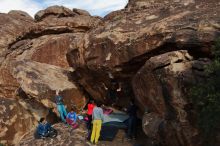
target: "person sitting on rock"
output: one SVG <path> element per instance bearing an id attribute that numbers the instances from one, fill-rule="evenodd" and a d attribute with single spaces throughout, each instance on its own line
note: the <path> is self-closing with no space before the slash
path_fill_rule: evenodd
<path id="1" fill-rule="evenodd" d="M 52 129 L 51 124 L 48 123 L 45 118 L 41 118 L 39 122 L 39 125 L 38 125 L 35 137 L 38 138 L 54 137 L 58 136 L 57 135 L 57 131 L 53 128 Z"/>
<path id="2" fill-rule="evenodd" d="M 66 123 L 66 120 L 67 112 L 63 102 L 63 97 L 59 95 L 59 91 L 57 89 L 56 94 L 56 98 L 55 96 L 56 101 L 57 109 L 60 115 L 61 120 L 65 123 Z"/>
<path id="3" fill-rule="evenodd" d="M 103 109 L 101 108 L 101 104 L 99 103 L 97 103 L 93 110 L 92 118 L 93 120 L 93 125 L 91 137 L 90 139 L 91 143 L 93 143 L 97 144 L 98 142 L 99 136 L 100 138 L 100 133 L 102 125 L 102 121 L 104 120 Z"/>
<path id="4" fill-rule="evenodd" d="M 67 124 L 71 125 L 73 129 L 76 129 L 78 127 L 77 120 L 77 116 L 76 111 L 75 113 L 73 108 L 71 108 L 71 110 L 67 115 L 67 116 L 66 120 Z"/>

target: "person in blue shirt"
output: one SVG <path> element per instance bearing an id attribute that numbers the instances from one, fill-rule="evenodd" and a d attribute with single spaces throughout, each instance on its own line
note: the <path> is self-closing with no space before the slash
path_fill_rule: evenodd
<path id="1" fill-rule="evenodd" d="M 48 137 L 50 133 L 50 131 L 52 128 L 50 124 L 44 119 L 46 118 L 41 118 L 39 122 L 39 124 L 37 128 L 37 134 L 41 137 Z"/>
<path id="2" fill-rule="evenodd" d="M 67 114 L 67 118 L 66 119 L 67 123 L 73 127 L 74 129 L 78 127 L 77 120 L 77 116 L 76 111 L 75 113 L 73 107 L 70 112 Z"/>
<path id="3" fill-rule="evenodd" d="M 76 111 L 75 113 L 73 107 L 70 112 L 67 114 L 67 118 L 73 122 L 74 123 L 76 123 L 77 119 L 77 116 Z"/>
<path id="4" fill-rule="evenodd" d="M 52 127 L 51 124 L 48 123 L 45 118 L 41 118 L 39 122 L 39 124 L 36 131 L 34 136 L 35 136 L 36 139 L 49 137 L 53 138 L 57 136 L 57 130 Z"/>
<path id="5" fill-rule="evenodd" d="M 55 96 L 56 101 L 57 109 L 60 115 L 61 120 L 65 123 L 66 123 L 66 120 L 67 112 L 63 102 L 63 97 L 59 95 L 59 91 L 56 91 L 56 98 Z"/>

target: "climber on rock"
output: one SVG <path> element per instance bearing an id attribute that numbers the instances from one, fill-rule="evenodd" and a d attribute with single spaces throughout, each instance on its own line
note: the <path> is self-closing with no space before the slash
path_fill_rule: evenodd
<path id="1" fill-rule="evenodd" d="M 103 85 L 104 85 L 105 90 L 107 90 L 107 97 L 110 102 L 111 102 L 112 106 L 113 106 L 117 103 L 118 99 L 118 93 L 121 89 L 120 85 L 115 79 L 111 79 L 111 83 L 109 88 L 106 87 L 104 83 Z"/>
<path id="2" fill-rule="evenodd" d="M 55 96 L 56 101 L 57 109 L 60 115 L 61 120 L 65 123 L 66 123 L 66 120 L 67 112 L 63 102 L 63 97 L 59 95 L 59 91 L 57 89 L 56 94 L 56 98 Z"/>
<path id="3" fill-rule="evenodd" d="M 76 111 L 75 113 L 73 108 L 71 108 L 71 110 L 67 115 L 66 120 L 67 124 L 71 125 L 73 129 L 76 129 L 78 127 L 77 120 L 77 116 Z"/>
<path id="4" fill-rule="evenodd" d="M 48 123 L 45 118 L 41 118 L 39 122 L 39 124 L 37 128 L 37 130 L 35 134 L 35 138 L 42 138 L 51 137 L 55 137 L 57 136 L 57 132 L 53 127 L 52 129 L 51 124 Z"/>
<path id="5" fill-rule="evenodd" d="M 99 136 L 100 138 L 100 133 L 102 125 L 103 119 L 104 121 L 103 109 L 101 108 L 101 104 L 99 103 L 97 103 L 93 110 L 92 118 L 93 120 L 93 126 L 92 130 L 91 139 L 90 138 L 91 143 L 93 143 L 97 144 L 98 142 Z"/>

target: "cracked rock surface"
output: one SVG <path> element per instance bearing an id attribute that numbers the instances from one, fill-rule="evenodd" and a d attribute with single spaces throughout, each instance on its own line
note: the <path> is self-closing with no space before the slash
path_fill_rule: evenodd
<path id="1" fill-rule="evenodd" d="M 134 98 L 139 108 L 138 116 L 143 120 L 143 130 L 149 138 L 164 146 L 199 146 L 201 142 L 201 137 L 196 125 L 195 112 L 187 98 L 187 94 L 193 85 L 207 78 L 204 72 L 204 67 L 212 61 L 211 50 L 213 43 L 220 35 L 220 4 L 219 0 L 130 0 L 124 9 L 113 12 L 102 18 L 90 15 L 87 11 L 76 9 L 71 10 L 61 6 L 53 6 L 38 12 L 33 18 L 23 11 L 11 11 L 7 14 L 1 13 L 0 18 L 0 131 L 0 143 L 12 145 L 18 144 L 23 135 L 35 127 L 40 117 L 44 116 L 53 123 L 58 121 L 54 98 L 56 90 L 60 90 L 68 110 L 73 106 L 80 112 L 90 97 L 105 104 L 110 104 L 106 88 L 111 88 L 112 79 L 116 82 L 118 90 L 117 94 L 119 98 L 116 104 L 120 109 L 127 106 L 130 99 Z M 62 127 L 59 123 L 57 129 Z M 68 140 L 70 135 L 64 139 Z M 28 145 L 25 141 L 21 143 Z"/>

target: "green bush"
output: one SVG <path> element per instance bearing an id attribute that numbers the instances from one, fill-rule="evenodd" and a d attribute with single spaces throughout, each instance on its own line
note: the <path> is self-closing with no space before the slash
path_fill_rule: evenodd
<path id="1" fill-rule="evenodd" d="M 215 43 L 214 47 L 212 52 L 214 57 L 212 63 L 206 67 L 205 72 L 206 72 L 208 77 L 206 81 L 202 83 L 200 83 L 191 89 L 191 94 L 190 96 L 192 100 L 194 106 L 197 111 L 198 115 L 197 114 L 198 123 L 199 129 L 200 127 L 201 134 L 203 137 L 203 145 L 206 146 L 215 146 L 216 136 L 219 132 L 220 124 L 220 39 L 218 39 Z"/>

